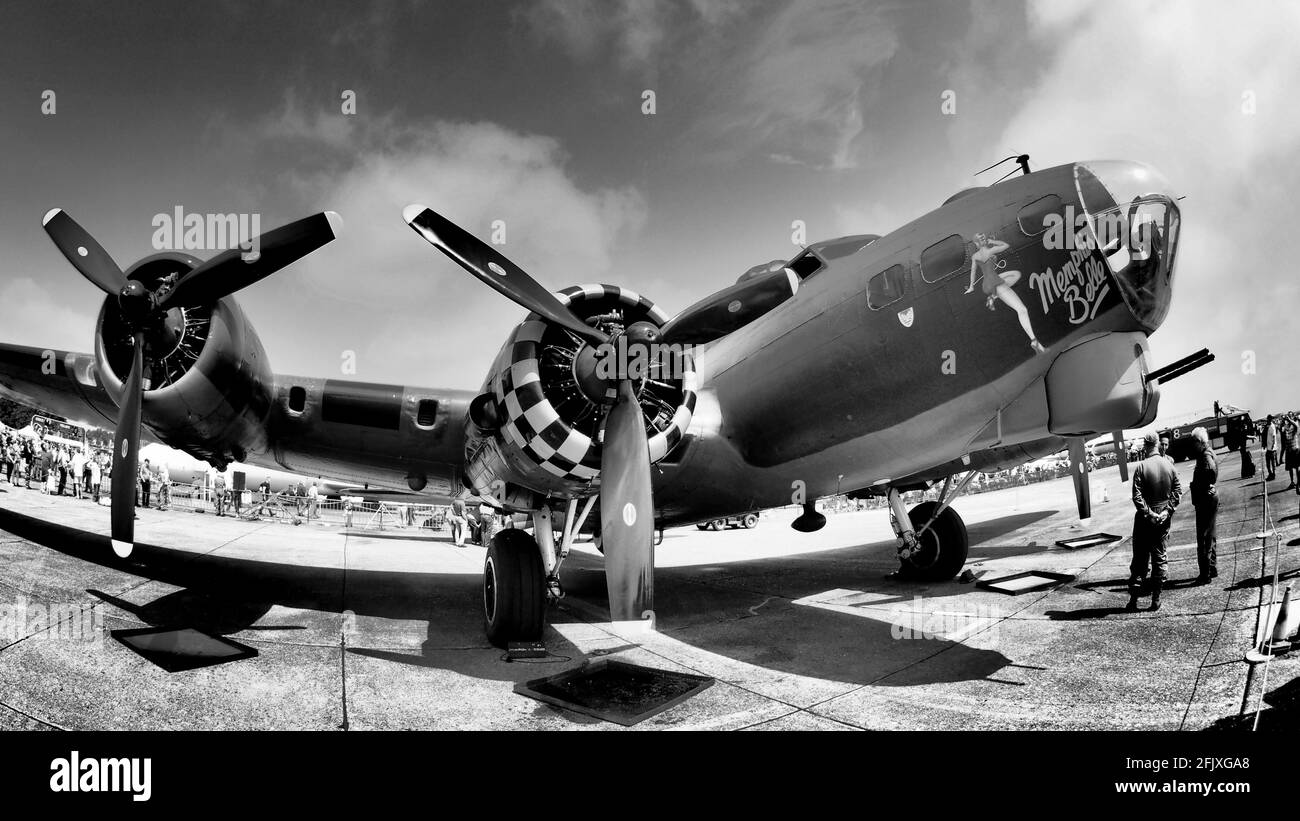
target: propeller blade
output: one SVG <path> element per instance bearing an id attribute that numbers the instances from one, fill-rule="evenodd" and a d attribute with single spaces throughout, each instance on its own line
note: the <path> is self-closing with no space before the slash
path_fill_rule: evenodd
<path id="1" fill-rule="evenodd" d="M 342 230 L 342 219 L 336 212 L 326 211 L 304 218 L 262 234 L 253 239 L 250 249 L 234 248 L 223 252 L 201 264 L 183 277 L 159 302 L 159 310 L 211 304 L 276 272 L 337 238 Z"/>
<path id="2" fill-rule="evenodd" d="M 114 554 L 123 559 L 131 554 L 134 544 L 134 527 L 142 396 L 144 335 L 138 331 L 135 335 L 132 367 L 124 388 L 123 398 L 115 431 L 111 483 L 111 541 Z"/>
<path id="3" fill-rule="evenodd" d="M 90 282 L 110 296 L 116 296 L 127 280 L 125 274 L 104 248 L 78 223 L 59 207 L 46 212 L 42 220 L 43 227 L 61 253 Z"/>
<path id="4" fill-rule="evenodd" d="M 761 274 L 745 279 L 690 306 L 671 319 L 662 329 L 664 344 L 704 344 L 722 337 L 762 316 L 792 297 L 798 289 L 798 279 L 790 269 L 783 268 L 777 271 Z"/>
<path id="5" fill-rule="evenodd" d="M 1091 509 L 1090 486 L 1085 440 L 1079 436 L 1068 439 L 1071 475 L 1073 480 L 1079 517 L 1081 519 L 1091 519 Z"/>
<path id="6" fill-rule="evenodd" d="M 644 417 L 628 380 L 619 382 L 619 399 L 608 415 L 602 447 L 600 500 L 601 512 L 601 535 L 605 558 L 605 571 L 612 621 L 633 621 L 653 616 L 654 529 L 649 452 Z"/>
<path id="7" fill-rule="evenodd" d="M 609 342 L 609 335 L 586 324 L 549 291 L 516 265 L 489 245 L 425 206 L 413 204 L 403 210 L 403 219 L 427 241 L 475 277 L 521 306 L 552 322 L 599 343 Z"/>
<path id="8" fill-rule="evenodd" d="M 1128 453 L 1124 439 L 1123 430 L 1112 432 L 1113 443 L 1122 483 L 1127 483 L 1129 479 Z"/>

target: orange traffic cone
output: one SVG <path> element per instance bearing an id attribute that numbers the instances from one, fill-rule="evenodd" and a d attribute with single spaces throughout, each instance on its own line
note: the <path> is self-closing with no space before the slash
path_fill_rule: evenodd
<path id="1" fill-rule="evenodd" d="M 1296 632 L 1296 626 L 1293 621 L 1290 605 L 1291 599 L 1291 586 L 1287 585 L 1281 604 L 1272 619 L 1272 628 L 1261 641 L 1258 647 L 1253 649 L 1246 654 L 1246 660 L 1256 664 L 1270 657 L 1291 650 L 1293 643 L 1289 637 Z"/>
<path id="2" fill-rule="evenodd" d="M 1267 644 L 1268 649 L 1275 653 L 1284 651 L 1291 648 L 1290 636 L 1295 632 L 1295 626 L 1292 622 L 1290 607 L 1292 587 L 1288 585 L 1284 592 L 1284 596 L 1275 621 L 1271 639 Z"/>

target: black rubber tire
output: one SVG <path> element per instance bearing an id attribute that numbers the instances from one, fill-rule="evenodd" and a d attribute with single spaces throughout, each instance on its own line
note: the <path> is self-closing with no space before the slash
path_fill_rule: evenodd
<path id="1" fill-rule="evenodd" d="M 708 525 L 707 521 L 706 523 L 700 523 L 696 524 L 697 529 L 701 531 L 707 530 Z"/>
<path id="2" fill-rule="evenodd" d="M 724 521 L 720 519 L 716 520 L 713 520 L 708 523 L 708 529 L 715 532 L 720 531 L 724 528 Z"/>
<path id="3" fill-rule="evenodd" d="M 969 536 L 964 522 L 953 508 L 949 506 L 939 517 L 928 531 L 920 536 L 921 548 L 917 554 L 903 562 L 903 570 L 907 576 L 924 581 L 945 581 L 953 578 L 961 571 L 967 559 L 969 548 Z M 909 511 L 909 519 L 914 530 L 918 530 L 930 520 L 940 503 L 933 501 L 928 501 L 917 505 Z"/>
<path id="4" fill-rule="evenodd" d="M 751 529 L 757 525 L 758 521 L 758 516 L 752 513 L 745 515 L 741 521 L 742 528 Z"/>
<path id="5" fill-rule="evenodd" d="M 520 529 L 507 528 L 497 533 L 493 538 L 485 559 L 483 582 L 483 599 L 485 631 L 490 642 L 503 649 L 512 641 L 535 641 L 541 638 L 545 622 L 546 597 L 544 572 L 538 545 L 531 535 Z"/>

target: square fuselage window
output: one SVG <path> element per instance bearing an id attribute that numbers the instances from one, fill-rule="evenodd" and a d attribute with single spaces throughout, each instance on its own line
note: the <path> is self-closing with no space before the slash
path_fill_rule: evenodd
<path id="1" fill-rule="evenodd" d="M 1027 204 L 1020 209 L 1017 216 L 1018 222 L 1023 233 L 1028 236 L 1034 236 L 1041 233 L 1045 230 L 1044 220 L 1048 215 L 1061 212 L 1062 203 L 1059 197 L 1053 194 L 1042 197 Z"/>
<path id="2" fill-rule="evenodd" d="M 920 262 L 923 279 L 928 283 L 933 283 L 959 272 L 966 270 L 969 260 L 967 253 L 967 244 L 960 235 L 953 234 L 927 248 L 921 253 Z"/>
<path id="3" fill-rule="evenodd" d="M 904 296 L 906 285 L 906 274 L 902 265 L 896 264 L 873 276 L 868 283 L 868 303 L 870 308 L 878 309 L 897 301 Z"/>

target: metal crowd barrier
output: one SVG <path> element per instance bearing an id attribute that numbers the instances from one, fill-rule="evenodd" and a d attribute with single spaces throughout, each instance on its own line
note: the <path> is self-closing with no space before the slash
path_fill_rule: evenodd
<path id="1" fill-rule="evenodd" d="M 314 505 L 308 497 L 297 496 L 283 492 L 270 494 L 265 500 L 257 490 L 236 491 L 227 489 L 224 494 L 223 514 L 249 520 L 269 520 L 293 524 L 313 523 L 359 530 L 447 531 L 447 506 L 400 502 L 355 502 L 319 497 Z M 179 510 L 216 513 L 216 494 L 211 487 L 171 483 L 169 507 Z M 151 493 L 151 504 L 159 506 L 156 482 Z"/>

